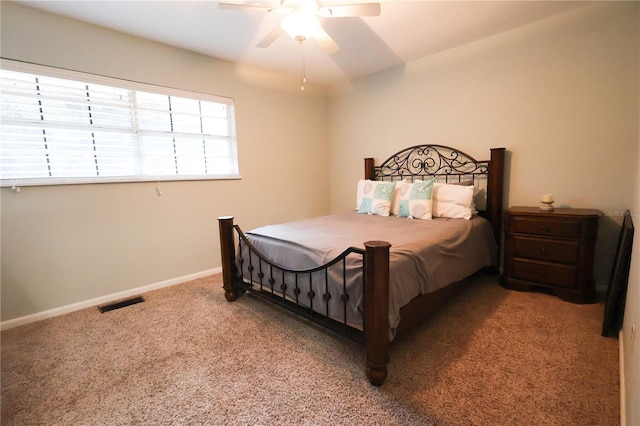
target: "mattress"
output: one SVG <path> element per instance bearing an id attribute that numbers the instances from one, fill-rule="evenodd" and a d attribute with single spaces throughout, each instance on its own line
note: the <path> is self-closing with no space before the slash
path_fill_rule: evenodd
<path id="1" fill-rule="evenodd" d="M 389 321 L 392 331 L 400 322 L 400 309 L 419 295 L 432 292 L 465 278 L 484 267 L 496 264 L 497 248 L 490 223 L 480 216 L 473 216 L 471 220 L 438 218 L 426 220 L 379 216 L 348 212 L 297 221 L 260 227 L 245 233 L 255 249 L 270 262 L 283 268 L 301 270 L 314 268 L 334 259 L 350 247 L 364 249 L 364 242 L 377 240 L 390 242 L 390 292 Z M 261 262 L 256 254 L 249 254 L 246 245 L 240 245 L 240 258 L 244 259 L 241 267 L 244 278 L 266 291 L 271 291 L 339 321 L 361 329 L 363 321 L 363 298 L 362 255 L 349 255 L 344 264 L 338 263 L 328 270 L 299 275 L 284 273 Z M 318 296 L 330 294 L 330 298 L 314 297 L 312 302 L 307 296 L 310 289 Z M 344 304 L 339 295 L 348 294 L 348 302 Z M 273 279 L 273 286 L 268 282 L 269 277 Z"/>

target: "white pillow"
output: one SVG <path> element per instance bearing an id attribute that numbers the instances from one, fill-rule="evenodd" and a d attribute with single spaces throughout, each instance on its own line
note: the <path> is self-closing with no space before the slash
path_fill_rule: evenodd
<path id="1" fill-rule="evenodd" d="M 432 209 L 433 217 L 458 218 L 469 220 L 475 212 L 474 202 L 474 186 L 466 186 L 451 184 L 434 183 L 432 194 Z"/>
<path id="2" fill-rule="evenodd" d="M 399 201 L 400 197 L 404 195 L 408 191 L 408 187 L 409 183 L 404 180 L 397 182 L 394 191 L 394 195 L 392 199 L 392 205 L 390 214 L 398 216 L 399 211 Z"/>
<path id="3" fill-rule="evenodd" d="M 412 183 L 404 182 L 400 182 L 396 185 L 397 191 L 397 196 L 393 206 L 393 213 L 399 217 L 423 219 L 432 220 L 432 190 L 435 178 L 428 181 L 416 181 Z"/>
<path id="4" fill-rule="evenodd" d="M 365 180 L 361 180 L 358 185 L 358 194 L 357 196 L 360 203 L 357 209 L 358 213 L 374 214 L 382 216 L 389 216 L 391 208 L 391 203 L 395 187 L 397 182 L 389 182 Z M 363 198 L 359 198 L 361 194 Z"/>
<path id="5" fill-rule="evenodd" d="M 367 182 L 371 182 L 370 180 L 360 179 L 357 186 L 356 202 L 356 206 L 355 209 L 358 210 L 361 204 L 364 197 L 364 187 Z"/>

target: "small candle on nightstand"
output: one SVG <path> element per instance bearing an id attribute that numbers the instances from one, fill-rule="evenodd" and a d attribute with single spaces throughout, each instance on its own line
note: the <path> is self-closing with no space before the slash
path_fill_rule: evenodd
<path id="1" fill-rule="evenodd" d="M 541 201 L 546 203 L 550 203 L 553 202 L 553 194 L 549 193 L 550 194 L 546 194 L 542 195 Z"/>

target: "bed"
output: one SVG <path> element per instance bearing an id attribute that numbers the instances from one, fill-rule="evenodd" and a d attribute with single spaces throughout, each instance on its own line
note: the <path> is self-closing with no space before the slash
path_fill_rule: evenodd
<path id="1" fill-rule="evenodd" d="M 372 385 L 381 386 L 386 379 L 390 345 L 462 289 L 470 276 L 487 269 L 497 270 L 502 211 L 504 163 L 504 148 L 490 149 L 490 160 L 479 161 L 456 149 L 440 145 L 416 145 L 397 152 L 377 166 L 371 157 L 364 160 L 364 176 L 356 185 L 357 200 L 353 211 L 286 223 L 263 226 L 244 233 L 231 216 L 218 217 L 222 260 L 223 284 L 226 299 L 231 302 L 246 292 L 278 305 L 335 332 L 365 344 L 365 373 Z"/>

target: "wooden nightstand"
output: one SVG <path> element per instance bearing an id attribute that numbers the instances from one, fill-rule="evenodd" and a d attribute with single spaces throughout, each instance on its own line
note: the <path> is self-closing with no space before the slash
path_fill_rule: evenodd
<path id="1" fill-rule="evenodd" d="M 593 277 L 594 254 L 600 211 L 591 209 L 556 208 L 552 211 L 542 211 L 535 207 L 512 207 L 504 212 L 504 225 L 505 235 L 503 276 L 501 282 L 503 287 L 516 290 L 528 290 L 534 287 L 546 288 L 562 299 L 575 303 L 592 303 L 595 299 L 595 283 Z"/>

